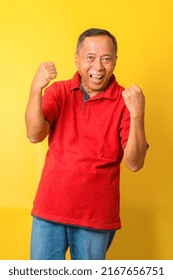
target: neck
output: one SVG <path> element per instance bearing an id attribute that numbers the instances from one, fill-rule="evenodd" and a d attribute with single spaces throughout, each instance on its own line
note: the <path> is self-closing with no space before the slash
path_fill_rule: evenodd
<path id="1" fill-rule="evenodd" d="M 81 80 L 81 84 L 83 89 L 87 92 L 90 97 L 93 97 L 100 93 L 101 93 L 110 85 L 111 81 L 111 78 L 108 83 L 105 87 L 100 89 L 101 90 L 97 89 L 99 90 L 94 90 L 90 88 Z"/>
<path id="2" fill-rule="evenodd" d="M 102 92 L 103 92 L 103 89 L 99 90 L 93 90 L 86 85 L 81 81 L 82 88 L 87 92 L 90 97 L 93 97 Z"/>

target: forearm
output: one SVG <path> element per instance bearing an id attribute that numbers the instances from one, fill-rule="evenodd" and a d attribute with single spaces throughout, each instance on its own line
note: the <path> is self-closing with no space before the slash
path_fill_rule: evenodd
<path id="1" fill-rule="evenodd" d="M 50 81 L 56 77 L 57 73 L 55 65 L 53 62 L 47 62 L 40 64 L 40 65 L 36 73 L 32 82 L 31 87 L 29 99 L 25 114 L 25 118 L 27 131 L 27 135 L 31 142 L 35 143 L 44 140 L 47 135 L 49 132 L 50 126 L 48 122 L 44 118 L 44 116 L 42 110 L 42 90 L 48 85 Z"/>
<path id="2" fill-rule="evenodd" d="M 26 127 L 27 131 L 27 136 L 31 142 L 35 143 L 38 142 L 42 141 L 47 135 L 49 131 L 49 126 L 48 122 L 44 119 L 44 116 L 42 110 L 42 90 L 36 90 L 31 88 L 31 90 L 29 99 L 25 114 Z"/>
<path id="3" fill-rule="evenodd" d="M 144 122 L 144 118 L 142 117 L 138 118 L 131 118 L 129 136 L 126 147 L 124 151 L 124 157 L 127 167 L 133 171 L 137 171 L 143 167 L 146 153 L 147 149 L 147 143 L 145 133 Z"/>

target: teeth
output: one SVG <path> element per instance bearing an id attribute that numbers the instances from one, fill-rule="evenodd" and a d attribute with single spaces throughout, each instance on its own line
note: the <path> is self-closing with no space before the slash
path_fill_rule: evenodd
<path id="1" fill-rule="evenodd" d="M 95 78 L 100 79 L 104 76 L 98 75 L 90 75 L 92 79 L 92 77 Z"/>

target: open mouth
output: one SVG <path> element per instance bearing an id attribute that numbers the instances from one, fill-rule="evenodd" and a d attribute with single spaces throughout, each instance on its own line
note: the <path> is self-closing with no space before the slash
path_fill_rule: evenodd
<path id="1" fill-rule="evenodd" d="M 102 80 L 104 76 L 102 75 L 98 75 L 90 74 L 90 78 L 96 81 L 98 81 Z"/>

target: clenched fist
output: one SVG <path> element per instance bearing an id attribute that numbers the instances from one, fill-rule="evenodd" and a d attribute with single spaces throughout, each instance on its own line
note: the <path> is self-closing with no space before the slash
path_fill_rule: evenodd
<path id="1" fill-rule="evenodd" d="M 145 98 L 143 93 L 141 89 L 136 85 L 132 85 L 130 88 L 126 88 L 122 93 L 125 103 L 130 113 L 132 119 L 133 118 L 142 117 L 144 116 L 145 104 Z"/>
<path id="2" fill-rule="evenodd" d="M 57 74 L 56 68 L 54 63 L 52 62 L 45 62 L 40 65 L 34 77 L 31 88 L 39 91 L 43 89 L 43 88 L 47 86 L 52 79 L 56 78 Z"/>

